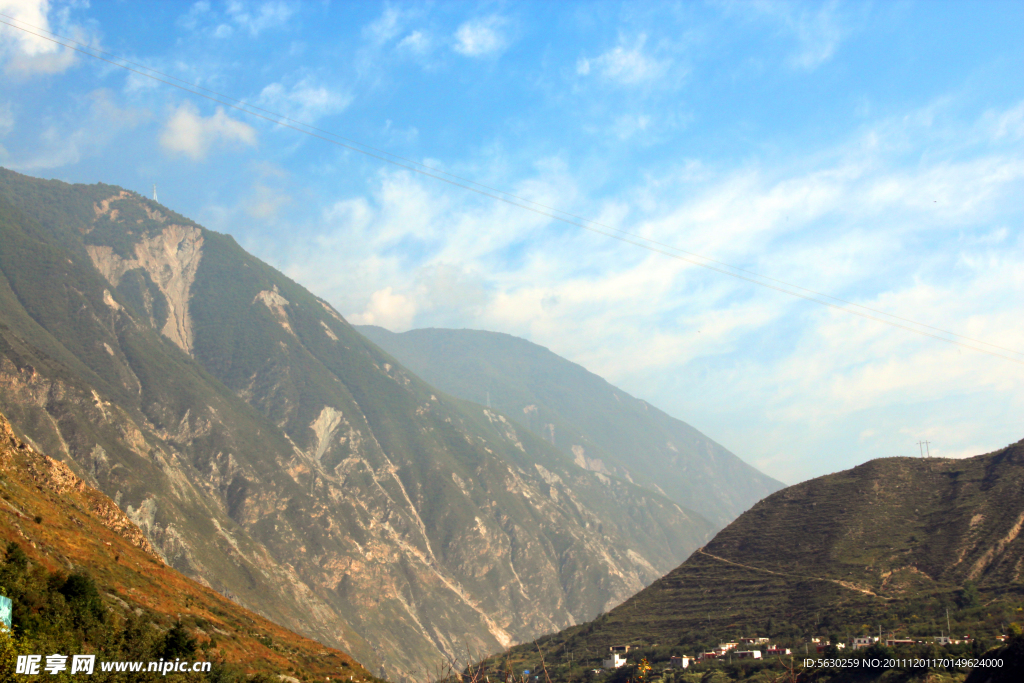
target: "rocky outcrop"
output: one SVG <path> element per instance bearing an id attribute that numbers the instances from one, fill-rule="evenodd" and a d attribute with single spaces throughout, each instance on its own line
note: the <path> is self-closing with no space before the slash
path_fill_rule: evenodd
<path id="1" fill-rule="evenodd" d="M 165 297 L 168 309 L 168 316 L 161 332 L 185 352 L 191 354 L 193 337 L 192 323 L 188 305 L 194 280 L 202 257 L 203 237 L 199 229 L 191 226 L 168 225 L 157 236 L 141 238 L 135 245 L 135 259 L 123 259 L 109 246 L 87 245 L 87 251 L 94 265 L 112 286 L 117 287 L 126 272 L 139 268 L 144 269 Z"/>
<path id="2" fill-rule="evenodd" d="M 153 556 L 157 556 L 148 540 L 140 530 L 110 499 L 92 489 L 64 463 L 38 452 L 28 444 L 16 436 L 7 418 L 0 413 L 0 443 L 5 444 L 0 450 L 0 467 L 7 469 L 14 467 L 14 460 L 16 456 L 23 460 L 24 469 L 37 486 L 59 495 L 75 492 L 85 499 L 91 512 L 108 528 L 141 550 Z"/>

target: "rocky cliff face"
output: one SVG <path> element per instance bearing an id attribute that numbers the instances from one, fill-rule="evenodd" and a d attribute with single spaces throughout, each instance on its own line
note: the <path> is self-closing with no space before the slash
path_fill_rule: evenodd
<path id="1" fill-rule="evenodd" d="M 667 498 L 618 478 L 587 470 L 502 414 L 445 395 L 423 382 L 349 326 L 328 304 L 240 249 L 230 237 L 213 233 L 136 194 L 106 185 L 71 186 L 0 171 L 0 407 L 29 440 L 62 459 L 76 474 L 112 497 L 167 563 L 283 625 L 345 649 L 378 672 L 397 678 L 418 678 L 444 660 L 463 662 L 533 636 L 584 620 L 616 604 L 663 574 L 708 537 L 711 523 Z"/>

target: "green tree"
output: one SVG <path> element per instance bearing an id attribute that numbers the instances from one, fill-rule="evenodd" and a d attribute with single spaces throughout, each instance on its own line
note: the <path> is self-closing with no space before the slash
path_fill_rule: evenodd
<path id="1" fill-rule="evenodd" d="M 15 674 L 17 656 L 22 653 L 19 640 L 12 632 L 4 628 L 0 628 L 0 683 L 14 682 L 22 677 Z"/>
<path id="2" fill-rule="evenodd" d="M 193 656 L 197 647 L 197 641 L 183 625 L 178 621 L 166 634 L 161 650 L 161 657 L 168 660 L 180 657 L 183 658 Z"/>
<path id="3" fill-rule="evenodd" d="M 29 559 L 21 547 L 17 542 L 12 541 L 7 544 L 5 562 L 15 570 L 23 571 L 27 568 Z"/>
<path id="4" fill-rule="evenodd" d="M 980 596 L 976 584 L 970 580 L 966 580 L 958 596 L 958 603 L 961 609 L 970 609 L 980 606 Z"/>

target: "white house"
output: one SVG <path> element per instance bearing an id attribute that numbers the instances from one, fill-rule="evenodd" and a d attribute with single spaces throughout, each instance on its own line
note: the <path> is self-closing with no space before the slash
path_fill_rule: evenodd
<path id="1" fill-rule="evenodd" d="M 627 661 L 625 657 L 617 653 L 612 653 L 610 657 L 602 661 L 602 665 L 604 669 L 615 669 L 624 665 Z"/>
<path id="2" fill-rule="evenodd" d="M 738 651 L 735 653 L 738 659 L 761 659 L 762 655 L 761 651 L 757 650 L 751 650 L 749 651 Z"/>

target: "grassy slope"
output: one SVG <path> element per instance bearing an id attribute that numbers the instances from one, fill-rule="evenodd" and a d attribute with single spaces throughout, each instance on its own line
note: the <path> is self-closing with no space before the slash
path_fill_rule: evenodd
<path id="1" fill-rule="evenodd" d="M 609 471 L 628 476 L 639 484 L 655 489 L 723 526 L 766 495 L 783 487 L 780 483 L 754 469 L 697 430 L 613 386 L 601 378 L 539 346 L 510 335 L 472 330 L 423 329 L 396 334 L 379 327 L 359 326 L 360 331 L 430 383 L 463 399 L 490 404 L 562 450 L 570 458 L 577 457 L 572 448 L 583 447 L 586 458 L 601 461 Z"/>

